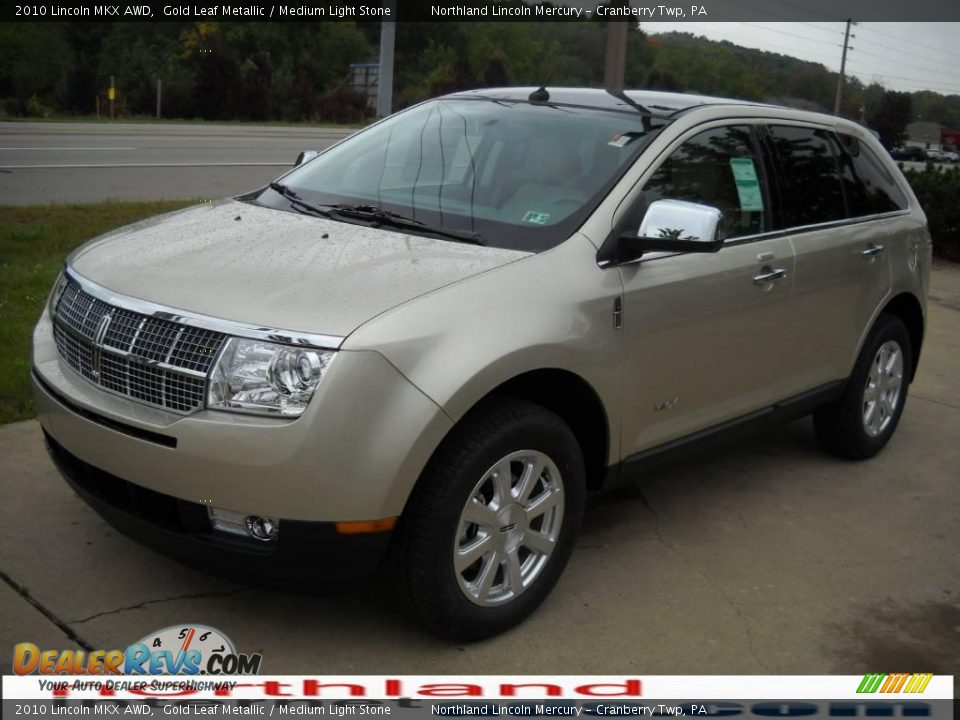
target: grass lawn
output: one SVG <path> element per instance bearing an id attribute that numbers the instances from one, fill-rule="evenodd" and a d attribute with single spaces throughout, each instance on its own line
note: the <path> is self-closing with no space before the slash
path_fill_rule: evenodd
<path id="1" fill-rule="evenodd" d="M 0 357 L 0 423 L 26 419 L 35 415 L 29 392 L 29 357 L 31 331 L 68 252 L 86 241 L 113 228 L 153 215 L 180 208 L 192 203 L 188 201 L 165 201 L 161 202 L 109 202 L 90 204 L 26 206 L 0 206 L 0 348 L 4 349 Z"/>

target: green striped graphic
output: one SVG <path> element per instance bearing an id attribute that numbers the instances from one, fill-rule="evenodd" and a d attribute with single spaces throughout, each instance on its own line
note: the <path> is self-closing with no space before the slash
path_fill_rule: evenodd
<path id="1" fill-rule="evenodd" d="M 859 693 L 875 693 L 883 681 L 888 675 L 884 673 L 871 673 L 866 675 L 865 675 L 856 692 Z"/>

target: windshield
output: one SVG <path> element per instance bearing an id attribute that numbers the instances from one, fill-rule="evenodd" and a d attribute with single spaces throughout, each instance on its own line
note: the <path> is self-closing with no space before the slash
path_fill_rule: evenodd
<path id="1" fill-rule="evenodd" d="M 305 210 L 290 198 L 298 198 L 313 206 L 342 205 L 373 206 L 424 223 L 424 235 L 431 228 L 473 233 L 486 245 L 532 251 L 548 249 L 570 236 L 612 187 L 654 133 L 645 131 L 640 115 L 581 108 L 463 99 L 441 99 L 418 105 L 348 139 L 283 177 L 281 183 L 292 195 L 286 196 L 275 188 L 262 190 L 257 201 L 270 207 Z M 404 232 L 419 232 L 406 226 Z"/>

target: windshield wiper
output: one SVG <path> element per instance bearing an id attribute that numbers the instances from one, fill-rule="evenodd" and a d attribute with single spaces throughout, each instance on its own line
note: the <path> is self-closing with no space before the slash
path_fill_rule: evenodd
<path id="1" fill-rule="evenodd" d="M 461 242 L 465 242 L 480 245 L 486 245 L 479 233 L 445 228 L 428 224 L 410 217 L 387 210 L 375 205 L 365 204 L 336 204 L 329 206 L 330 212 L 337 216 L 369 221 L 375 224 L 418 232 L 423 232 Z"/>
<path id="2" fill-rule="evenodd" d="M 480 235 L 473 232 L 450 229 L 429 225 L 419 220 L 386 210 L 381 207 L 370 204 L 347 204 L 313 205 L 302 199 L 299 194 L 290 187 L 277 182 L 271 182 L 269 188 L 286 198 L 294 208 L 307 213 L 337 220 L 358 220 L 372 223 L 377 226 L 386 226 L 426 233 L 457 241 L 481 245 L 486 245 Z"/>
<path id="3" fill-rule="evenodd" d="M 308 214 L 334 219 L 334 214 L 325 206 L 321 206 L 313 205 L 305 201 L 290 187 L 277 182 L 271 182 L 268 187 L 289 200 L 292 207 Z"/>

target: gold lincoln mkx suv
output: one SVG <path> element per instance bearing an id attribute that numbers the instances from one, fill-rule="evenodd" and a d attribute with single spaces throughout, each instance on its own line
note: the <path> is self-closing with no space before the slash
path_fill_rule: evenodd
<path id="1" fill-rule="evenodd" d="M 868 129 L 839 118 L 778 107 L 680 94 L 552 88 L 517 88 L 458 93 L 418 104 L 319 152 L 304 152 L 294 170 L 251 194 L 152 218 L 94 239 L 70 255 L 34 333 L 32 379 L 38 413 L 52 458 L 78 494 L 120 530 L 175 557 L 244 576 L 353 577 L 386 565 L 411 609 L 430 629 L 459 639 L 489 636 L 522 620 L 548 595 L 572 553 L 586 496 L 642 477 L 644 467 L 709 436 L 811 413 L 823 448 L 850 459 L 870 458 L 887 444 L 901 417 L 923 340 L 931 245 L 923 212 L 895 164 Z"/>

